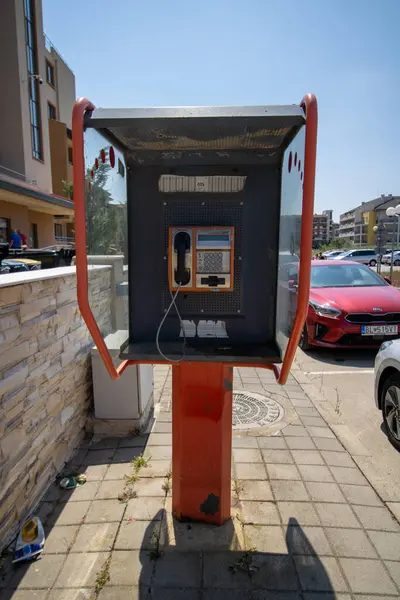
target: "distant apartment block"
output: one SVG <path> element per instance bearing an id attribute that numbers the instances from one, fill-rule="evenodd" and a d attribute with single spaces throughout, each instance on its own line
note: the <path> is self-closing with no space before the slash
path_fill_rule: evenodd
<path id="1" fill-rule="evenodd" d="M 333 210 L 325 210 L 320 214 L 314 214 L 313 219 L 313 247 L 317 248 L 330 242 L 336 235 L 338 225 L 333 222 Z"/>
<path id="2" fill-rule="evenodd" d="M 72 181 L 72 161 L 71 121 L 73 104 L 75 99 L 75 78 L 70 68 L 43 32 L 41 0 L 1 0 L 0 5 L 0 54 L 8 60 L 0 60 L 0 77 L 4 90 L 0 98 L 0 242 L 8 240 L 12 229 L 20 229 L 28 237 L 31 247 L 42 247 L 73 238 L 73 204 L 64 182 Z"/>
<path id="3" fill-rule="evenodd" d="M 391 242 L 393 234 L 397 235 L 397 219 L 386 216 L 386 209 L 391 206 L 395 206 L 400 203 L 400 196 L 395 196 L 391 194 L 383 195 L 370 201 L 364 202 L 360 205 L 340 215 L 339 232 L 339 239 L 343 239 L 348 241 L 357 245 L 367 245 L 374 246 L 376 239 L 374 228 L 378 223 L 382 223 L 385 227 L 385 242 Z"/>

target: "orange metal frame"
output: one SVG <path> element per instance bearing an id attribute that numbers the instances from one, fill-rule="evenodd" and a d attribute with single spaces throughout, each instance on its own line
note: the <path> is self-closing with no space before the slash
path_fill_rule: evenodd
<path id="1" fill-rule="evenodd" d="M 301 105 L 306 113 L 306 125 L 301 236 L 300 257 L 300 265 L 297 312 L 281 369 L 275 365 L 255 364 L 238 364 L 225 366 L 249 366 L 273 370 L 280 385 L 286 383 L 302 331 L 308 310 L 310 280 L 310 264 L 312 256 L 312 236 L 316 159 L 318 113 L 316 97 L 308 93 L 303 99 Z M 87 98 L 79 98 L 74 105 L 72 120 L 72 135 L 74 158 L 74 170 L 73 175 L 75 215 L 76 249 L 77 293 L 79 308 L 95 344 L 112 379 L 118 379 L 130 364 L 154 363 L 156 361 L 124 361 L 116 368 L 93 315 L 88 298 L 88 280 L 86 246 L 85 183 L 84 144 L 84 113 L 94 111 L 94 106 Z M 165 363 L 161 360 L 155 364 Z"/>
<path id="2" fill-rule="evenodd" d="M 182 292 L 215 292 L 215 288 L 200 288 L 196 287 L 197 257 L 196 234 L 198 229 L 206 230 L 224 231 L 229 230 L 231 234 L 230 263 L 230 278 L 231 284 L 229 288 L 218 288 L 218 292 L 229 292 L 233 291 L 234 283 L 234 227 L 191 227 L 180 227 L 170 227 L 169 230 L 168 266 L 169 286 L 171 291 L 175 291 L 179 288 L 173 281 L 173 270 L 172 259 L 174 251 L 172 247 L 172 233 L 173 229 L 185 230 L 186 229 L 192 231 L 192 283 L 191 287 L 182 287 Z"/>

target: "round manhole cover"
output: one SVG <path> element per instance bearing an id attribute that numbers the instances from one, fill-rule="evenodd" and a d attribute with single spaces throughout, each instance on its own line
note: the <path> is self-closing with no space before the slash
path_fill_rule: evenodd
<path id="1" fill-rule="evenodd" d="M 284 412 L 282 406 L 272 399 L 257 393 L 247 392 L 233 392 L 233 429 L 246 429 L 260 427 L 267 427 L 279 421 L 283 416 Z"/>

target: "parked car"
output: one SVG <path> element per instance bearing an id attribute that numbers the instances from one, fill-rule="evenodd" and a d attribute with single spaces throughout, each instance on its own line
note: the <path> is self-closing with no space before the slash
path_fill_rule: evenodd
<path id="1" fill-rule="evenodd" d="M 389 253 L 385 253 L 382 257 L 382 263 L 390 265 L 392 261 L 392 252 L 387 252 Z M 397 250 L 393 252 L 393 262 L 394 266 L 400 266 L 400 251 L 398 250 Z"/>
<path id="2" fill-rule="evenodd" d="M 22 261 L 3 259 L 1 263 L 1 265 L 2 269 L 6 269 L 8 273 L 12 273 L 19 272 L 28 271 L 30 270 L 28 266 L 24 263 Z"/>
<path id="3" fill-rule="evenodd" d="M 375 400 L 377 408 L 382 411 L 382 414 L 389 440 L 396 449 L 400 452 L 400 339 L 393 341 L 387 341 L 382 344 L 375 360 Z"/>
<path id="4" fill-rule="evenodd" d="M 325 259 L 330 259 L 334 257 L 338 256 L 344 252 L 343 250 L 330 250 L 322 253 Z"/>
<path id="5" fill-rule="evenodd" d="M 300 344 L 301 349 L 306 350 L 313 346 L 334 348 L 355 347 L 378 347 L 386 339 L 395 339 L 399 336 L 400 318 L 400 290 L 393 287 L 385 280 L 366 266 L 350 261 L 337 261 L 333 260 L 312 260 L 311 265 L 311 281 L 308 313 Z M 294 264 L 285 265 L 286 272 L 280 273 L 279 285 L 286 287 L 290 298 L 289 311 L 293 320 L 297 304 L 297 289 L 298 265 Z"/>
<path id="6" fill-rule="evenodd" d="M 12 258 L 6 258 L 8 259 L 2 261 L 2 263 L 6 262 L 10 265 L 16 264 L 20 264 L 22 263 L 27 266 L 28 270 L 40 270 L 41 268 L 41 262 L 37 260 L 30 259 L 24 258 L 20 258 L 16 259 Z"/>
<path id="7" fill-rule="evenodd" d="M 353 261 L 365 264 L 371 266 L 376 266 L 377 262 L 377 257 L 376 253 L 374 249 L 360 249 L 356 250 L 350 250 L 342 253 L 333 258 L 335 260 L 340 260 Z"/>

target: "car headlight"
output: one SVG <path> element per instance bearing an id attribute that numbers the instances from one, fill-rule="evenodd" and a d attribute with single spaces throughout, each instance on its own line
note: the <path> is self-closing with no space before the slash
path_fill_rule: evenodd
<path id="1" fill-rule="evenodd" d="M 379 349 L 379 352 L 383 351 L 391 345 L 392 345 L 393 341 L 391 340 L 389 340 L 382 343 Z"/>
<path id="2" fill-rule="evenodd" d="M 334 318 L 338 318 L 341 314 L 341 310 L 338 309 L 328 304 L 320 304 L 314 301 L 308 300 L 310 305 L 316 313 L 320 316 Z"/>

